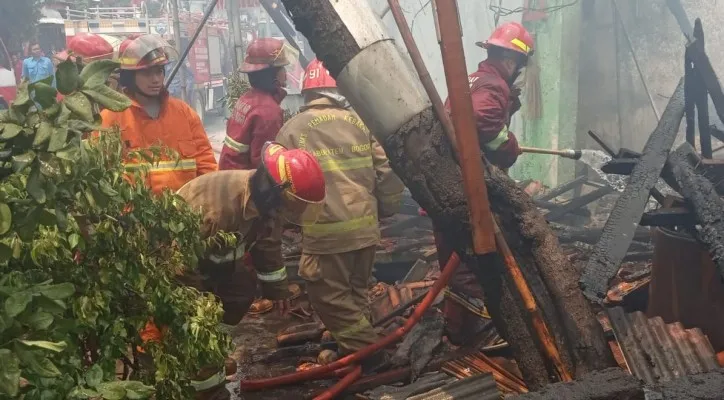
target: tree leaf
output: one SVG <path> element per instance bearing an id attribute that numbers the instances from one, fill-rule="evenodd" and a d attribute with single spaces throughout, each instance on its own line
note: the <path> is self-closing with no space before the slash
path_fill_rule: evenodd
<path id="1" fill-rule="evenodd" d="M 111 196 L 119 196 L 118 192 L 114 189 L 108 181 L 104 179 L 101 179 L 99 183 L 99 187 L 101 192 L 106 195 Z"/>
<path id="2" fill-rule="evenodd" d="M 76 399 L 86 399 L 101 397 L 100 393 L 88 388 L 76 387 L 69 394 L 69 398 Z"/>
<path id="3" fill-rule="evenodd" d="M 78 69 L 75 63 L 70 60 L 70 58 L 59 64 L 57 67 L 56 75 L 58 91 L 64 95 L 72 94 L 77 89 L 80 82 Z"/>
<path id="4" fill-rule="evenodd" d="M 61 109 L 56 120 L 56 124 L 59 126 L 63 126 L 67 124 L 70 119 L 71 115 L 71 110 L 66 106 L 64 102 L 60 104 Z"/>
<path id="5" fill-rule="evenodd" d="M 36 311 L 24 318 L 22 322 L 36 330 L 44 330 L 48 328 L 52 324 L 54 320 L 54 316 L 50 313 L 45 311 Z"/>
<path id="6" fill-rule="evenodd" d="M 76 292 L 75 287 L 72 283 L 66 282 L 60 284 L 45 286 L 38 288 L 38 292 L 42 295 L 52 300 L 61 300 L 71 296 Z"/>
<path id="7" fill-rule="evenodd" d="M 31 90 L 34 90 L 33 98 L 43 109 L 51 107 L 52 105 L 56 103 L 57 90 L 49 84 L 45 83 L 41 81 L 31 84 Z"/>
<path id="8" fill-rule="evenodd" d="M 13 108 L 17 109 L 19 107 L 27 105 L 30 103 L 30 99 L 28 86 L 28 82 L 22 82 L 17 88 L 16 98 L 13 102 Z"/>
<path id="9" fill-rule="evenodd" d="M 103 377 L 103 372 L 101 368 L 98 364 L 94 364 L 85 374 L 85 379 L 88 386 L 95 388 L 102 383 Z"/>
<path id="10" fill-rule="evenodd" d="M 55 152 L 65 148 L 68 134 L 68 127 L 56 127 L 53 131 L 52 135 L 51 135 L 47 150 L 50 152 Z"/>
<path id="11" fill-rule="evenodd" d="M 16 396 L 19 390 L 19 383 L 21 372 L 18 359 L 9 349 L 0 349 L 0 393 L 6 394 L 12 397 Z"/>
<path id="12" fill-rule="evenodd" d="M 2 124 L 3 131 L 0 135 L 0 141 L 5 141 L 10 140 L 16 137 L 24 128 L 18 125 L 11 123 Z"/>
<path id="13" fill-rule="evenodd" d="M 131 106 L 131 100 L 126 96 L 121 93 L 116 91 L 105 85 L 100 85 L 89 89 L 85 88 L 82 91 L 100 105 L 115 112 L 121 112 Z"/>
<path id="14" fill-rule="evenodd" d="M 32 294 L 27 291 L 20 291 L 13 294 L 5 300 L 5 311 L 9 317 L 13 318 L 15 317 L 24 311 L 32 300 Z"/>
<path id="15" fill-rule="evenodd" d="M 29 370 L 42 377 L 49 378 L 57 377 L 61 375 L 60 371 L 50 359 L 43 357 L 42 358 L 34 354 L 32 357 L 27 360 L 28 362 L 26 363 Z"/>
<path id="16" fill-rule="evenodd" d="M 45 203 L 47 199 L 44 187 L 43 186 L 43 178 L 40 173 L 40 167 L 36 164 L 32 169 L 27 179 L 26 188 L 28 192 L 38 203 L 43 204 Z"/>
<path id="17" fill-rule="evenodd" d="M 100 85 L 105 85 L 106 81 L 114 71 L 120 67 L 119 63 L 109 60 L 101 60 L 92 62 L 85 66 L 81 72 L 80 77 L 83 81 L 83 88 L 93 88 Z"/>
<path id="18" fill-rule="evenodd" d="M 10 207 L 4 203 L 0 203 L 0 235 L 7 233 L 10 229 L 12 225 L 12 213 Z"/>
<path id="19" fill-rule="evenodd" d="M 12 257 L 12 250 L 9 246 L 4 243 L 0 243 L 0 264 L 4 264 L 9 261 Z M 1 315 L 0 313 L 0 318 L 2 318 Z M 0 331 L 2 330 L 1 328 Z"/>
<path id="20" fill-rule="evenodd" d="M 50 139 L 54 132 L 53 126 L 47 121 L 42 121 L 36 131 L 32 146 L 36 148 L 40 147 L 42 145 Z"/>
<path id="21" fill-rule="evenodd" d="M 70 110 L 82 120 L 88 122 L 94 122 L 93 113 L 93 109 L 91 104 L 89 100 L 86 95 L 81 92 L 76 92 L 64 98 L 64 103 L 68 108 Z"/>
<path id="22" fill-rule="evenodd" d="M 69 243 L 71 249 L 75 249 L 78 245 L 80 241 L 81 238 L 79 234 L 75 233 L 74 233 L 70 235 L 69 235 L 68 239 Z"/>
<path id="23" fill-rule="evenodd" d="M 109 400 L 123 400 L 126 396 L 126 391 L 119 382 L 104 382 L 100 384 L 96 389 L 100 392 L 104 399 Z"/>
<path id="24" fill-rule="evenodd" d="M 59 342 L 41 341 L 36 341 L 20 340 L 19 342 L 26 346 L 31 347 L 36 347 L 45 349 L 53 351 L 57 353 L 64 351 L 67 347 L 67 343 L 63 341 Z"/>
<path id="25" fill-rule="evenodd" d="M 153 387 L 145 385 L 141 382 L 137 381 L 119 381 L 118 384 L 123 387 L 126 391 L 126 398 L 130 400 L 144 399 L 148 399 L 154 394 L 155 390 Z"/>

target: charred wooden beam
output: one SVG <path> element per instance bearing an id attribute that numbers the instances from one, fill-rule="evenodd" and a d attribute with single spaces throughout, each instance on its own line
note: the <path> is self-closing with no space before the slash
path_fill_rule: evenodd
<path id="1" fill-rule="evenodd" d="M 622 158 L 618 159 L 613 159 L 601 167 L 601 171 L 607 174 L 626 175 L 631 175 L 634 168 L 638 161 L 638 158 Z"/>
<path id="2" fill-rule="evenodd" d="M 684 143 L 673 153 L 669 157 L 669 162 L 673 176 L 680 188 L 680 193 L 684 198 L 696 217 L 698 233 L 696 237 L 708 250 L 720 274 L 720 278 L 724 279 L 724 201 L 717 193 L 709 180 L 695 171 L 698 158 L 695 151 L 688 143 Z"/>
<path id="3" fill-rule="evenodd" d="M 573 227 L 561 224 L 551 222 L 549 225 L 557 235 L 561 243 L 580 242 L 594 244 L 600 239 L 603 229 L 599 228 L 585 228 Z M 648 228 L 640 227 L 636 229 L 633 240 L 647 242 L 651 240 L 651 233 Z"/>
<path id="4" fill-rule="evenodd" d="M 666 227 L 683 226 L 693 226 L 697 223 L 694 215 L 688 208 L 663 208 L 644 213 L 641 219 L 640 226 L 662 226 Z"/>
<path id="5" fill-rule="evenodd" d="M 704 49 L 703 46 L 699 46 L 695 41 L 687 46 L 687 50 L 696 70 L 703 81 L 706 88 L 711 98 L 718 116 L 720 120 L 724 121 L 724 92 L 718 78 Z"/>
<path id="6" fill-rule="evenodd" d="M 651 190 L 657 182 L 677 133 L 684 113 L 684 91 L 682 78 L 667 106 L 657 127 L 648 139 L 638 163 L 634 167 L 627 187 L 618 199 L 605 226 L 601 239 L 596 246 L 580 280 L 585 295 L 593 301 L 600 302 L 605 298 L 610 279 L 614 277 L 622 260 L 626 254 L 634 233 L 644 211 Z"/>
<path id="7" fill-rule="evenodd" d="M 574 382 L 553 384 L 539 391 L 516 396 L 508 397 L 512 400 L 555 400 L 566 399 L 589 400 L 645 400 L 644 391 L 640 381 L 620 368 L 613 368 L 592 373 Z"/>
<path id="8" fill-rule="evenodd" d="M 559 196 L 573 189 L 582 185 L 587 182 L 587 176 L 580 176 L 571 181 L 567 182 L 552 189 L 538 196 L 534 197 L 534 200 L 539 201 L 547 201 Z"/>
<path id="9" fill-rule="evenodd" d="M 697 112 L 701 151 L 703 158 L 712 159 L 712 147 L 709 120 L 709 112 L 708 95 L 705 83 L 699 70 L 695 68 L 694 81 L 695 83 L 693 93 Z M 701 21 L 698 17 L 695 22 L 693 34 L 695 39 L 693 46 L 699 47 L 701 51 L 705 51 L 705 42 L 703 28 Z"/>
<path id="10" fill-rule="evenodd" d="M 589 204 L 614 191 L 615 190 L 608 186 L 606 187 L 597 189 L 584 195 L 575 198 L 557 208 L 551 210 L 545 217 L 549 221 L 556 221 L 564 216 Z"/>
<path id="11" fill-rule="evenodd" d="M 604 151 L 612 157 L 616 157 L 616 152 L 599 136 L 594 132 L 589 130 L 588 134 Z"/>
<path id="12" fill-rule="evenodd" d="M 342 2 L 330 0 L 283 0 L 298 30 L 307 37 L 313 50 L 335 78 L 338 85 L 384 147 L 393 168 L 411 191 L 415 199 L 427 212 L 447 240 L 479 276 L 487 296 L 489 310 L 500 333 L 508 341 L 528 384 L 536 388 L 550 381 L 548 371 L 523 316 L 526 310 L 511 293 L 511 278 L 504 270 L 493 268 L 473 256 L 467 203 L 463 192 L 462 178 L 450 144 L 417 79 L 385 32 L 384 27 L 365 1 L 353 0 Z M 495 170 L 485 174 L 492 209 L 532 291 L 561 352 L 568 355 L 578 375 L 614 364 L 602 331 L 586 300 L 578 289 L 575 270 L 561 249 L 555 237 L 531 199 L 503 172 Z"/>

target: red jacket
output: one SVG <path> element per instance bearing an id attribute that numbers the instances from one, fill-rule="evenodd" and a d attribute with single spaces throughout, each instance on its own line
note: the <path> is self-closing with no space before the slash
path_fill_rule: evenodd
<path id="1" fill-rule="evenodd" d="M 476 118 L 477 130 L 481 147 L 489 161 L 502 169 L 506 169 L 513 165 L 521 153 L 515 135 L 507 129 L 511 118 L 521 105 L 516 95 L 511 97 L 511 90 L 502 67 L 488 60 L 480 62 L 478 70 L 469 76 L 474 113 Z M 446 107 L 449 112 L 449 98 L 446 102 Z"/>
<path id="2" fill-rule="evenodd" d="M 219 162 L 219 169 L 223 170 L 242 169 L 255 169 L 259 165 L 262 147 L 265 142 L 274 140 L 283 124 L 283 111 L 280 104 L 286 94 L 282 89 L 275 95 L 261 90 L 253 88 L 238 99 L 227 125 L 226 135 Z"/>

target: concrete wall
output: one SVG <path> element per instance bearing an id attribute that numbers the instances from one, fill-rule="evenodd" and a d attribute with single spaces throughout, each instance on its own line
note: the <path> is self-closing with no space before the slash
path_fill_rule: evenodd
<path id="1" fill-rule="evenodd" d="M 578 80 L 580 37 L 581 3 L 573 3 L 568 0 L 548 0 L 545 5 L 551 9 L 544 18 L 534 21 L 526 21 L 526 25 L 535 37 L 535 57 L 540 69 L 539 78 L 541 110 L 539 118 L 524 118 L 524 129 L 519 134 L 519 140 L 523 145 L 545 148 L 570 148 L 575 146 L 577 117 L 578 91 Z M 513 177 L 519 179 L 537 179 L 550 186 L 573 178 L 575 164 L 569 160 L 547 155 L 523 154 L 511 171 Z M 529 76 L 526 86 L 530 90 L 535 78 Z M 528 113 L 524 99 L 522 112 L 524 116 Z"/>

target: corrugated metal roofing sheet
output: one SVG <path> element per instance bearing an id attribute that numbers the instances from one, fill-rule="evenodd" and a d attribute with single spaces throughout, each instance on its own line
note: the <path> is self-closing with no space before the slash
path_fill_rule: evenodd
<path id="1" fill-rule="evenodd" d="M 456 381 L 422 394 L 409 397 L 406 400 L 464 400 L 469 399 L 492 400 L 497 400 L 502 398 L 502 394 L 498 391 L 495 379 L 492 374 L 480 374 Z"/>
<path id="2" fill-rule="evenodd" d="M 663 382 L 687 375 L 710 371 L 718 368 L 715 353 L 708 339 L 699 328 L 685 329 L 681 323 L 665 324 L 661 317 L 648 318 L 641 312 L 626 314 L 622 308 L 618 307 L 607 311 L 614 333 L 623 353 L 630 372 L 648 384 Z"/>

